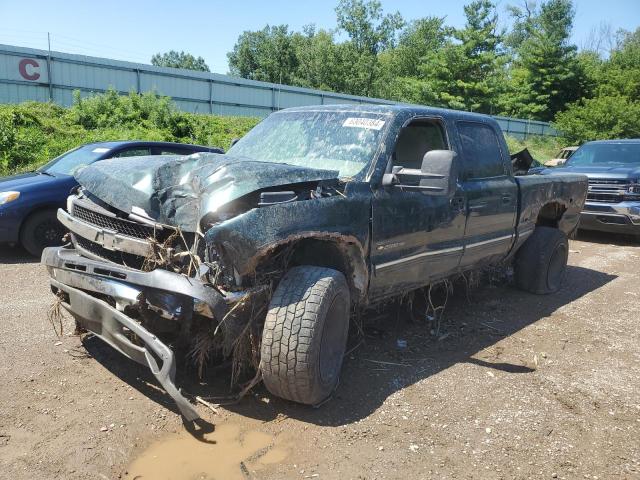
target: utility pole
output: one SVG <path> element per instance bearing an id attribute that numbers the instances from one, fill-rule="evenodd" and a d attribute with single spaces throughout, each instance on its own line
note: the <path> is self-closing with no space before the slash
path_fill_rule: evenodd
<path id="1" fill-rule="evenodd" d="M 51 53 L 51 48 L 50 33 L 48 32 L 47 31 L 48 49 L 47 66 L 47 70 L 49 89 L 49 99 L 52 103 L 53 99 L 53 88 L 52 84 Z"/>

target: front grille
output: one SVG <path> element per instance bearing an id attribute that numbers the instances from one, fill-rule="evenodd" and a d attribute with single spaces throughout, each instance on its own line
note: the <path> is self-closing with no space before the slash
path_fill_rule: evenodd
<path id="1" fill-rule="evenodd" d="M 103 228 L 115 231 L 121 234 L 136 238 L 142 239 L 159 238 L 163 232 L 162 230 L 159 231 L 150 226 L 115 217 L 109 216 L 92 210 L 76 203 L 73 206 L 71 215 L 87 223 Z"/>
<path id="2" fill-rule="evenodd" d="M 624 197 L 618 194 L 612 194 L 606 193 L 608 194 L 596 193 L 589 193 L 587 196 L 587 200 L 594 202 L 611 203 L 619 203 L 623 201 Z"/>
<path id="3" fill-rule="evenodd" d="M 589 179 L 589 184 L 592 185 L 625 185 L 625 186 L 629 183 L 628 180 L 624 179 Z"/>
<path id="4" fill-rule="evenodd" d="M 99 257 L 114 263 L 137 269 L 142 269 L 144 258 L 139 256 L 123 252 L 113 251 L 104 248 L 98 244 L 90 241 L 78 235 L 73 235 L 74 240 L 79 247 L 88 252 Z"/>
<path id="5" fill-rule="evenodd" d="M 630 184 L 628 180 L 624 179 L 589 179 L 589 188 L 587 198 L 588 201 L 602 203 L 619 203 L 624 201 L 624 197 L 629 190 Z"/>

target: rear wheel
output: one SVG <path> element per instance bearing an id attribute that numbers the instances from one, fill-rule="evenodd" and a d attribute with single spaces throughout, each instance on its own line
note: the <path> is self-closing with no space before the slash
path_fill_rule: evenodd
<path id="1" fill-rule="evenodd" d="M 280 282 L 273 295 L 266 318 L 263 332 L 261 352 L 261 369 L 265 386 L 274 395 L 303 404 L 316 405 L 329 397 L 337 385 L 348 335 L 350 304 L 349 288 L 343 274 L 333 269 L 311 266 L 298 266 L 288 271 Z"/>
<path id="2" fill-rule="evenodd" d="M 558 229 L 549 227 L 537 227 L 533 233 L 519 250 L 516 255 L 514 267 L 516 284 L 521 289 L 532 293 L 541 294 L 553 293 L 559 290 L 566 270 L 569 250 L 567 236 Z"/>
<path id="3" fill-rule="evenodd" d="M 20 237 L 21 244 L 31 255 L 40 256 L 44 248 L 54 246 L 62 245 L 62 238 L 65 233 L 65 229 L 56 218 L 56 210 L 50 209 L 36 212 L 30 215 L 25 221 L 22 227 Z"/>

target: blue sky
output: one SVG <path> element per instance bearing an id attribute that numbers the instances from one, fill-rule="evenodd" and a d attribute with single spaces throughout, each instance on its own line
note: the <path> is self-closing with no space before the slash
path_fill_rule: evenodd
<path id="1" fill-rule="evenodd" d="M 84 0 L 41 1 L 31 0 L 0 0 L 0 43 L 42 48 L 46 48 L 46 32 L 52 32 L 52 49 L 62 51 L 147 63 L 153 53 L 170 50 L 184 50 L 204 57 L 213 72 L 227 73 L 226 53 L 231 50 L 238 36 L 242 31 L 262 28 L 265 24 L 288 24 L 292 30 L 298 30 L 305 24 L 314 23 L 321 28 L 335 28 L 335 0 L 307 2 L 303 0 L 188 1 L 147 0 L 133 1 L 114 0 L 101 2 Z M 615 29 L 635 30 L 640 24 L 640 0 L 575 0 L 576 8 L 574 43 L 582 45 L 592 28 L 602 22 L 607 22 Z M 382 0 L 385 11 L 399 11 L 407 20 L 429 15 L 446 16 L 448 25 L 461 26 L 464 22 L 463 5 L 469 1 L 445 0 Z M 507 20 L 505 6 L 518 3 L 522 0 L 501 0 L 499 4 L 503 22 Z"/>

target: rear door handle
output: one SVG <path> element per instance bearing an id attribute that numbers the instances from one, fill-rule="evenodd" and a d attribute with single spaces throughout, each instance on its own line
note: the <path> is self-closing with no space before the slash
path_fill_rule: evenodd
<path id="1" fill-rule="evenodd" d="M 502 203 L 505 204 L 511 204 L 512 202 L 512 196 L 510 195 L 504 195 L 502 198 Z"/>

